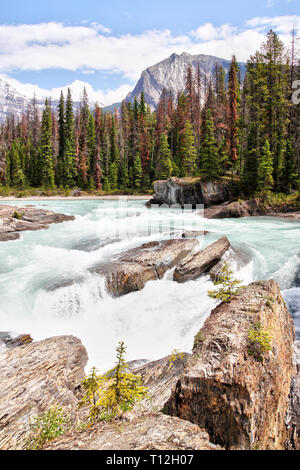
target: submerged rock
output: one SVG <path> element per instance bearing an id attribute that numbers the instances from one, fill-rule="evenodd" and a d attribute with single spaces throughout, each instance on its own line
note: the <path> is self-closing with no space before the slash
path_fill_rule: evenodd
<path id="1" fill-rule="evenodd" d="M 230 243 L 226 237 L 223 237 L 216 242 L 210 245 L 206 248 L 191 256 L 178 265 L 174 273 L 174 281 L 181 283 L 196 279 L 201 275 L 208 272 L 218 263 L 219 263 L 224 254 L 228 251 L 230 247 Z"/>
<path id="2" fill-rule="evenodd" d="M 73 216 L 56 213 L 31 206 L 21 207 L 23 208 L 12 206 L 0 205 L 0 241 L 4 241 L 15 240 L 19 238 L 19 232 L 26 231 L 34 231 L 48 228 L 50 224 L 57 223 L 61 223 L 65 221 L 71 221 L 76 218 Z"/>
<path id="3" fill-rule="evenodd" d="M 208 431 L 212 442 L 217 443 L 229 449 L 284 449 L 288 433 L 285 424 L 291 381 L 294 373 L 293 355 L 294 327 L 292 318 L 285 305 L 278 285 L 273 281 L 253 283 L 229 304 L 223 303 L 214 310 L 206 321 L 195 343 L 193 354 L 165 407 L 168 413 L 197 424 Z M 271 334 L 271 350 L 265 353 L 261 361 L 250 354 L 248 334 L 253 325 L 258 323 Z"/>
<path id="4" fill-rule="evenodd" d="M 84 368 L 87 362 L 87 354 L 79 339 L 69 336 L 53 338 L 6 350 L 0 352 L 0 450 L 26 449 L 26 441 L 30 432 L 29 419 L 46 411 L 50 406 L 59 404 L 71 412 L 77 409 L 77 399 L 75 393 L 76 388 L 84 376 Z"/>
<path id="5" fill-rule="evenodd" d="M 148 243 L 124 253 L 121 253 L 114 262 L 105 262 L 97 265 L 90 269 L 91 272 L 95 272 L 105 277 L 107 289 L 109 293 L 115 296 L 119 296 L 143 289 L 143 288 L 148 281 L 162 279 L 166 272 L 174 267 L 197 247 L 198 241 L 194 239 L 176 239 L 164 241 Z"/>

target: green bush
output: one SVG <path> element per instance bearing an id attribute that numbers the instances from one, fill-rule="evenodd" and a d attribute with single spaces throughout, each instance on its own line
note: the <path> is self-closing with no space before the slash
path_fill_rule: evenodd
<path id="1" fill-rule="evenodd" d="M 250 329 L 248 333 L 248 354 L 254 357 L 257 361 L 263 362 L 263 357 L 267 352 L 272 350 L 271 342 L 272 338 L 270 330 L 264 329 L 260 323 L 254 323 Z"/>
<path id="2" fill-rule="evenodd" d="M 45 443 L 54 439 L 58 437 L 63 434 L 69 425 L 69 418 L 61 407 L 57 406 L 53 406 L 41 416 L 39 418 L 38 416 L 33 418 L 33 422 L 30 422 L 30 427 L 32 434 L 29 439 L 27 443 L 27 450 L 41 450 Z"/>

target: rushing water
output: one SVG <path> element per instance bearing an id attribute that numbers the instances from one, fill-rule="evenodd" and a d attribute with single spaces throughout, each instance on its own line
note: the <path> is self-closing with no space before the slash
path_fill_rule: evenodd
<path id="1" fill-rule="evenodd" d="M 75 221 L 52 226 L 47 230 L 22 233 L 20 240 L 0 244 L 0 331 L 29 332 L 36 340 L 58 335 L 75 335 L 81 339 L 89 354 L 89 366 L 96 365 L 102 372 L 110 367 L 115 357 L 114 347 L 123 339 L 128 347 L 127 359 L 157 359 L 171 353 L 174 349 L 190 351 L 193 344 L 193 338 L 216 303 L 207 296 L 207 290 L 213 287 L 208 275 L 182 285 L 172 281 L 172 272 L 168 272 L 163 280 L 149 282 L 141 292 L 137 292 L 115 299 L 106 294 L 104 280 L 96 274 L 91 274 L 89 268 L 105 259 L 109 260 L 118 253 L 152 240 L 167 239 L 186 230 L 209 230 L 209 235 L 199 238 L 199 246 L 206 246 L 225 234 L 242 255 L 243 263 L 237 262 L 232 265 L 239 278 L 248 283 L 254 280 L 274 278 L 280 285 L 288 305 L 295 319 L 298 338 L 300 335 L 300 222 L 269 217 L 217 220 L 205 220 L 192 212 L 183 213 L 179 210 L 147 210 L 143 201 L 129 201 L 127 209 L 124 202 L 120 208 L 115 201 L 51 201 L 28 202 L 54 211 L 76 215 Z M 19 201 L 13 205 L 26 205 L 25 201 Z M 66 285 L 70 280 L 74 281 L 72 285 Z"/>

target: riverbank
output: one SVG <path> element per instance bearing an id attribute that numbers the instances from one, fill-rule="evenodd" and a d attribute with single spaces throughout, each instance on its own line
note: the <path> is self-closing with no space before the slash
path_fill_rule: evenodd
<path id="1" fill-rule="evenodd" d="M 125 198 L 128 200 L 147 200 L 152 196 L 148 195 L 118 195 L 96 196 L 39 196 L 31 196 L 22 198 L 10 196 L 6 197 L 0 197 L 0 204 L 2 200 L 3 201 L 19 201 L 21 200 L 28 201 L 55 200 L 69 200 L 73 201 L 80 200 L 118 200 L 121 198 Z"/>

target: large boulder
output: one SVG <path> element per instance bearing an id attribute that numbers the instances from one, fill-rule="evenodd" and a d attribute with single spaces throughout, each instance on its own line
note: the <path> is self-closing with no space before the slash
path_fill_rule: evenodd
<path id="1" fill-rule="evenodd" d="M 67 409 L 70 413 L 77 409 L 76 388 L 84 377 L 84 369 L 88 359 L 86 351 L 79 340 L 70 336 L 53 338 L 6 350 L 0 352 L 0 450 L 25 449 L 30 432 L 29 422 L 34 416 L 39 415 L 48 410 L 51 405 L 60 405 Z"/>
<path id="2" fill-rule="evenodd" d="M 295 330 L 292 318 L 285 305 L 278 285 L 274 281 L 254 282 L 231 302 L 221 304 L 213 311 L 196 338 L 193 354 L 165 407 L 169 414 L 191 421 L 206 429 L 210 435 L 211 441 L 230 449 L 284 449 L 288 433 L 285 424 L 291 381 L 294 373 L 293 350 Z M 271 351 L 266 352 L 260 361 L 258 351 L 259 343 L 252 345 L 253 349 L 249 349 L 249 331 L 259 324 L 271 333 Z"/>
<path id="3" fill-rule="evenodd" d="M 156 204 L 162 205 L 163 204 L 171 206 L 176 204 L 182 207 L 185 205 L 190 205 L 194 206 L 204 204 L 207 206 L 224 202 L 230 198 L 230 193 L 228 183 L 224 182 L 212 181 L 205 182 L 198 178 L 171 178 L 168 180 L 154 182 L 154 187 L 155 193 L 152 201 L 148 202 L 148 206 Z"/>
<path id="4" fill-rule="evenodd" d="M 175 239 L 158 242 L 150 242 L 139 247 L 120 254 L 114 262 L 103 262 L 91 268 L 91 272 L 95 272 L 105 277 L 107 290 L 111 294 L 115 296 L 119 296 L 143 289 L 147 281 L 162 279 L 166 272 L 171 269 L 197 248 L 198 242 L 196 239 Z"/>
<path id="5" fill-rule="evenodd" d="M 188 281 L 197 279 L 201 275 L 210 271 L 214 266 L 218 264 L 225 253 L 229 250 L 230 246 L 230 241 L 225 237 L 223 237 L 216 242 L 210 245 L 206 248 L 193 255 L 192 255 L 182 262 L 176 267 L 174 274 L 174 280 L 179 283 L 183 283 Z"/>

